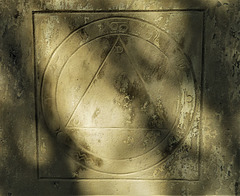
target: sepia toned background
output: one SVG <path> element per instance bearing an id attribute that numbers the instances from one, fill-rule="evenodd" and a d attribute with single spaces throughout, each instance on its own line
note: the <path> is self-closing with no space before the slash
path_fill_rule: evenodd
<path id="1" fill-rule="evenodd" d="M 55 0 L 37 1 L 9 1 L 1 0 L 0 5 L 0 195 L 70 195 L 93 194 L 179 194 L 183 195 L 196 194 L 216 194 L 239 195 L 239 178 L 240 152 L 239 145 L 240 111 L 239 107 L 240 95 L 239 82 L 240 70 L 240 0 L 185 0 L 181 1 L 173 0 L 168 1 L 164 0 L 129 0 L 115 1 L 111 0 L 65 1 Z M 170 36 L 189 59 L 195 78 L 195 88 L 198 111 L 195 117 L 195 123 L 184 136 L 184 140 L 163 164 L 147 173 L 141 172 L 127 178 L 116 175 L 107 176 L 90 172 L 74 164 L 65 144 L 66 138 L 57 138 L 44 120 L 40 104 L 40 88 L 44 67 L 50 59 L 54 51 L 66 37 L 80 27 L 97 19 L 116 15 L 141 18 L 163 30 Z M 138 52 L 144 54 L 144 46 L 139 44 Z M 123 141 L 123 146 L 129 143 L 131 138 Z M 149 33 L 148 29 L 141 29 L 143 34 Z M 72 81 L 66 76 L 66 84 Z M 92 47 L 94 51 L 97 47 L 103 49 L 97 45 Z M 55 76 L 50 74 L 48 80 Z M 70 51 L 71 47 L 64 49 Z M 80 164 L 85 165 L 86 161 Z M 64 106 L 64 110 L 69 108 Z"/>

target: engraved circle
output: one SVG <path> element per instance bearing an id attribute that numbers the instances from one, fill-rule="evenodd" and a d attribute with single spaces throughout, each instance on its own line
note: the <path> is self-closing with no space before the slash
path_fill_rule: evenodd
<path id="1" fill-rule="evenodd" d="M 74 131 L 72 128 L 68 130 L 66 125 L 59 111 L 56 98 L 59 79 L 65 67 L 73 55 L 82 48 L 90 43 L 101 37 L 115 37 L 120 36 L 122 46 L 116 45 L 116 53 L 122 55 L 124 48 L 124 41 L 134 41 L 141 38 L 157 48 L 160 52 L 166 56 L 169 62 L 169 66 L 174 69 L 172 74 L 177 78 L 177 82 L 181 84 L 179 92 L 180 96 L 177 106 L 180 107 L 178 113 L 176 113 L 182 117 L 179 117 L 171 128 L 171 132 L 166 134 L 166 137 L 157 145 L 153 146 L 145 153 L 135 157 L 120 159 L 113 159 L 99 156 L 86 147 L 81 146 L 84 152 L 93 156 L 92 160 L 101 160 L 104 164 L 100 167 L 93 161 L 82 163 L 83 165 L 96 171 L 107 173 L 114 173 L 119 174 L 135 172 L 149 168 L 167 158 L 180 144 L 186 135 L 191 124 L 191 120 L 194 116 L 196 99 L 194 79 L 190 64 L 174 40 L 161 30 L 146 22 L 137 19 L 129 18 L 120 18 L 117 17 L 113 18 L 103 19 L 89 24 L 84 27 L 80 28 L 75 31 L 61 44 L 59 46 L 53 54 L 49 62 L 45 71 L 41 89 L 42 109 L 47 124 L 52 131 L 65 131 L 69 134 Z M 140 31 L 138 31 L 144 27 L 150 29 L 153 34 L 149 36 Z M 121 170 L 112 169 L 111 164 L 122 166 L 126 166 Z M 187 92 L 187 102 L 192 105 L 184 104 L 181 108 L 181 103 L 185 102 L 184 92 Z M 56 65 L 58 62 L 58 65 L 54 72 L 50 71 L 50 68 Z M 46 82 L 45 78 L 49 78 L 48 75 L 51 75 L 52 81 Z M 96 24 L 101 24 L 101 28 L 104 27 L 101 33 Z M 73 119 L 73 123 L 79 124 L 79 119 Z M 127 142 L 131 142 L 131 136 L 123 141 Z M 66 116 L 65 118 L 70 120 L 71 116 Z M 173 77 L 170 73 L 168 77 Z M 90 32 L 98 32 L 94 34 Z M 69 47 L 69 51 L 65 49 Z M 96 111 L 96 115 L 100 113 Z M 159 149 L 163 149 L 160 153 Z M 187 71 L 191 73 L 186 74 Z M 190 122 L 185 122 L 190 120 Z M 141 164 L 136 164 L 140 162 Z"/>

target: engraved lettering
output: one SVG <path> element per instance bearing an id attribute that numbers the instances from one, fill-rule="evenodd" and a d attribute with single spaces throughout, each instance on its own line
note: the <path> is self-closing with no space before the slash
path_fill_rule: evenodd
<path id="1" fill-rule="evenodd" d="M 123 48 L 120 46 L 116 46 L 115 49 L 116 53 L 122 53 L 123 52 Z"/>
<path id="2" fill-rule="evenodd" d="M 193 96 L 189 94 L 188 93 L 186 89 L 184 89 L 184 102 L 191 103 L 193 100 Z"/>
<path id="3" fill-rule="evenodd" d="M 88 22 L 89 18 L 90 17 L 84 17 L 85 24 Z"/>
<path id="4" fill-rule="evenodd" d="M 111 32 L 116 33 L 126 33 L 128 31 L 129 27 L 128 28 L 128 23 L 124 22 L 111 22 L 110 25 Z"/>
<path id="5" fill-rule="evenodd" d="M 189 104 L 190 103 L 193 101 L 193 97 L 191 95 L 187 95 L 186 100 Z"/>
<path id="6" fill-rule="evenodd" d="M 88 39 L 88 35 L 85 29 L 84 28 L 80 30 L 80 35 L 83 40 L 87 40 Z"/>
<path id="7" fill-rule="evenodd" d="M 98 26 L 99 30 L 103 30 L 103 24 L 99 24 Z"/>
<path id="8" fill-rule="evenodd" d="M 73 126 L 77 126 L 81 123 L 80 122 L 77 118 L 75 118 L 71 121 L 71 125 Z"/>
<path id="9" fill-rule="evenodd" d="M 127 23 L 123 23 L 125 24 L 120 24 L 119 27 L 119 31 L 120 33 L 124 33 L 127 32 L 128 28 L 128 27 Z"/>
<path id="10" fill-rule="evenodd" d="M 110 25 L 110 29 L 113 31 L 117 31 L 118 29 L 118 23 L 116 22 L 112 22 Z"/>
<path id="11" fill-rule="evenodd" d="M 158 32 L 154 31 L 150 40 L 152 40 L 153 43 L 157 45 L 159 43 L 160 35 Z"/>

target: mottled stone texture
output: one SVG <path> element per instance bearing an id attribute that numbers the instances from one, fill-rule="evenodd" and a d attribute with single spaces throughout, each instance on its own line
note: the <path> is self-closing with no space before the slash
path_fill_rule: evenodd
<path id="1" fill-rule="evenodd" d="M 0 5 L 0 190 L 0 195 L 59 195 L 104 194 L 225 194 L 238 195 L 240 191 L 239 177 L 240 157 L 239 136 L 240 104 L 240 0 L 234 0 L 150 0 L 146 1 L 134 0 L 94 0 L 82 1 L 34 0 L 30 1 L 22 0 L 13 1 L 1 0 Z M 90 23 L 98 19 L 101 22 Z M 84 98 L 79 99 L 84 93 Z"/>

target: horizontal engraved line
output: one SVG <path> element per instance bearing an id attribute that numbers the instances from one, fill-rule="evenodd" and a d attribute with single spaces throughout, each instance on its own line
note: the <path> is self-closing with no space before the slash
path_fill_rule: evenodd
<path id="1" fill-rule="evenodd" d="M 157 130 L 155 131 L 160 130 L 169 130 L 166 128 L 159 128 L 155 129 L 147 128 L 133 128 L 117 127 L 81 127 L 69 126 L 64 129 L 124 129 L 128 130 L 126 129 L 137 130 L 154 130 L 152 131 Z"/>
<path id="2" fill-rule="evenodd" d="M 42 181 L 87 181 L 85 182 L 92 181 L 126 181 L 124 180 L 131 181 L 168 181 L 179 182 L 183 181 L 194 182 L 198 182 L 201 180 L 197 178 L 195 179 L 186 179 L 180 178 L 182 179 L 171 178 L 167 178 L 165 179 L 160 177 L 160 178 L 136 177 L 114 177 L 116 178 L 103 177 L 85 178 L 77 177 L 79 178 L 65 178 L 47 177 L 39 177 L 38 179 Z M 105 174 L 111 176 L 116 174 Z M 122 174 L 118 175 L 118 173 L 117 176 L 123 175 L 123 176 L 127 174 Z"/>
<path id="3" fill-rule="evenodd" d="M 92 14 L 97 13 L 95 14 L 106 13 L 117 13 L 115 14 L 122 13 L 130 13 L 153 12 L 189 12 L 203 12 L 207 10 L 204 8 L 197 8 L 195 9 L 170 9 L 148 10 L 112 10 L 43 10 L 45 11 L 39 10 L 34 10 L 33 9 L 32 14 L 41 14 L 56 13 L 60 14 L 73 13 L 81 14 L 87 13 Z"/>

